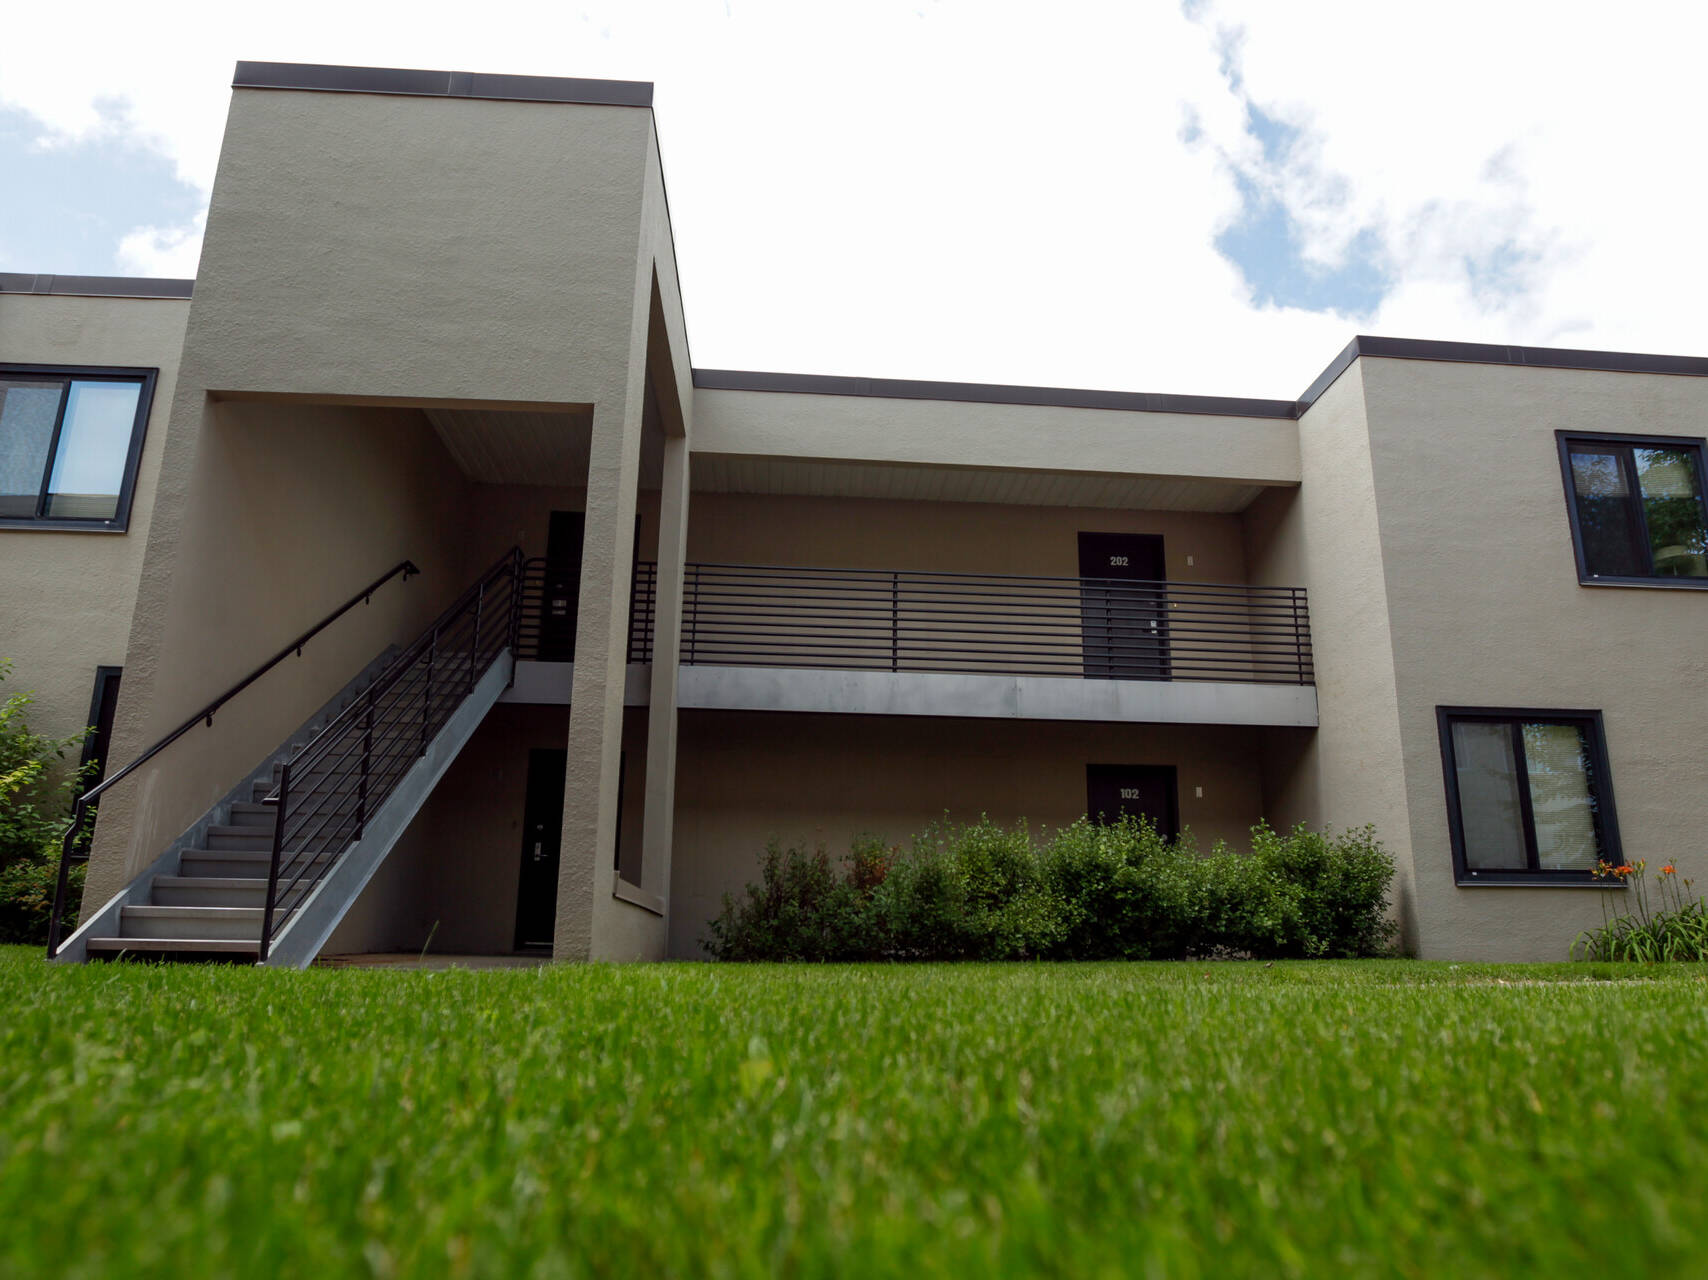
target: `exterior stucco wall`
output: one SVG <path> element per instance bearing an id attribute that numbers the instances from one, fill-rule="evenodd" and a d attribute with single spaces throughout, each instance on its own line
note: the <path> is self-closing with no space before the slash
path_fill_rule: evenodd
<path id="1" fill-rule="evenodd" d="M 1297 489 L 1266 492 L 1244 514 L 1247 555 L 1253 583 L 1304 586 L 1308 592 L 1320 728 L 1313 733 L 1271 731 L 1265 735 L 1265 804 L 1272 824 L 1287 825 L 1299 822 L 1342 828 L 1372 824 L 1397 861 L 1396 902 L 1408 944 L 1415 944 L 1409 912 L 1411 897 L 1411 831 L 1395 686 L 1395 665 L 1388 579 L 1372 464 L 1362 365 L 1352 365 L 1298 423 L 1304 480 Z"/>
<path id="2" fill-rule="evenodd" d="M 1297 428 L 1292 420 L 873 397 L 700 389 L 694 392 L 695 450 L 702 453 L 775 458 L 889 462 L 1246 481 L 1257 484 L 1295 484 L 1301 478 Z"/>
<path id="3" fill-rule="evenodd" d="M 0 363 L 103 366 L 159 370 L 126 533 L 0 528 L 0 656 L 16 664 L 4 692 L 32 691 L 37 701 L 30 718 L 34 729 L 62 738 L 86 726 L 97 665 L 122 666 L 154 506 L 189 302 L 172 300 L 46 296 L 0 293 Z"/>
<path id="4" fill-rule="evenodd" d="M 192 352 L 198 373 L 212 389 L 544 403 L 589 403 L 610 397 L 624 383 L 650 112 L 633 108 L 242 89 L 233 94 L 197 280 Z"/>
<path id="5" fill-rule="evenodd" d="M 513 949 L 530 750 L 564 749 L 569 715 L 564 706 L 506 704 L 494 707 L 410 826 L 404 840 L 375 875 L 322 951 L 326 954 L 430 950 L 434 954 L 508 954 Z M 625 714 L 621 855 L 627 867 L 637 860 L 641 842 L 646 711 L 636 707 Z"/>
<path id="6" fill-rule="evenodd" d="M 1676 862 L 1683 876 L 1708 877 L 1702 834 L 1703 766 L 1708 756 L 1708 592 L 1635 587 L 1583 587 L 1578 581 L 1554 431 L 1708 435 L 1708 379 L 1368 358 L 1363 365 L 1389 599 L 1415 870 L 1415 905 L 1422 955 L 1460 959 L 1561 960 L 1579 930 L 1601 923 L 1603 890 L 1454 886 L 1435 707 L 1442 705 L 1601 709 L 1621 834 L 1627 857 Z"/>
<path id="7" fill-rule="evenodd" d="M 1119 532 L 1163 535 L 1169 580 L 1244 583 L 1245 564 L 1239 517 L 1207 513 L 1061 508 L 964 503 L 696 493 L 688 535 L 688 559 L 701 562 L 1078 577 L 1078 532 Z"/>
<path id="8" fill-rule="evenodd" d="M 419 412 L 226 401 L 211 406 L 187 459 L 168 579 L 139 596 L 115 736 L 117 758 L 129 759 L 392 566 L 412 558 L 424 575 L 405 584 L 395 580 L 243 694 L 207 728 L 192 732 L 119 788 L 103 808 L 88 881 L 90 901 L 105 900 L 388 644 L 407 642 L 466 586 L 457 518 L 469 486 Z"/>
<path id="9" fill-rule="evenodd" d="M 680 730 L 669 954 L 680 959 L 701 956 L 700 942 L 725 893 L 736 894 L 757 875 L 758 861 L 770 837 L 842 854 L 857 833 L 903 842 L 944 814 L 971 821 L 986 813 L 994 820 L 1054 827 L 1084 815 L 1087 763 L 1176 765 L 1181 820 L 1206 848 L 1216 838 L 1239 843 L 1262 814 L 1259 740 L 1248 730 L 1175 726 L 927 720 L 903 724 L 877 717 L 684 712 Z"/>

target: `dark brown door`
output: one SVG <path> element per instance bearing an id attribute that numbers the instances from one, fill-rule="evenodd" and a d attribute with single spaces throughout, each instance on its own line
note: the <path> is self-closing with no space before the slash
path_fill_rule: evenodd
<path id="1" fill-rule="evenodd" d="M 1176 769 L 1171 766 L 1087 765 L 1087 816 L 1095 823 L 1112 824 L 1124 817 L 1145 817 L 1164 838 L 1173 839 L 1178 835 Z"/>
<path id="2" fill-rule="evenodd" d="M 574 661 L 585 517 L 583 512 L 552 511 L 549 524 L 540 630 L 539 659 L 543 661 Z"/>
<path id="3" fill-rule="evenodd" d="M 536 749 L 530 751 L 524 813 L 515 938 L 516 950 L 551 948 L 554 935 L 567 754 L 563 749 Z"/>
<path id="4" fill-rule="evenodd" d="M 1167 627 L 1164 548 L 1161 535 L 1080 532 L 1079 540 L 1084 668 L 1086 677 L 1113 679 L 1170 679 Z"/>

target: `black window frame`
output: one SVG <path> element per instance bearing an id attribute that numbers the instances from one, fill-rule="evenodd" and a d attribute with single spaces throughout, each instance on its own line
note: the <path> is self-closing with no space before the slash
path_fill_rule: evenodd
<path id="1" fill-rule="evenodd" d="M 1591 871 L 1542 869 L 1539 860 L 1529 786 L 1518 787 L 1528 867 L 1524 869 L 1472 869 L 1467 864 L 1463 823 L 1451 728 L 1455 722 L 1505 723 L 1514 728 L 1515 763 L 1521 778 L 1527 776 L 1521 729 L 1524 723 L 1569 724 L 1586 729 L 1596 807 L 1595 818 L 1603 861 L 1617 866 L 1623 859 L 1603 718 L 1600 710 L 1519 707 L 1437 706 L 1437 719 L 1455 883 L 1460 887 L 1507 886 L 1624 888 L 1622 879 L 1595 876 Z"/>
<path id="2" fill-rule="evenodd" d="M 125 533 L 128 529 L 137 478 L 159 372 L 158 368 L 29 364 L 0 362 L 0 377 L 59 379 L 63 384 L 37 498 L 36 516 L 0 516 L 0 530 L 46 530 Z M 55 516 L 45 515 L 48 487 L 56 460 L 72 381 L 121 382 L 140 384 L 138 402 L 122 473 L 116 509 L 111 518 Z"/>
<path id="3" fill-rule="evenodd" d="M 1708 439 L 1696 437 L 1558 430 L 1556 436 L 1567 510 L 1579 583 L 1584 586 L 1631 586 L 1667 589 L 1708 590 L 1708 577 L 1690 578 L 1649 575 L 1595 575 L 1587 569 L 1576 491 L 1571 465 L 1571 447 L 1575 444 L 1633 449 L 1649 447 L 1693 451 L 1696 459 L 1699 504 L 1703 510 L 1704 522 L 1708 525 Z M 1628 470 L 1625 477 L 1632 488 L 1632 504 L 1640 529 L 1639 545 L 1648 555 L 1652 553 L 1641 495 L 1634 475 Z"/>

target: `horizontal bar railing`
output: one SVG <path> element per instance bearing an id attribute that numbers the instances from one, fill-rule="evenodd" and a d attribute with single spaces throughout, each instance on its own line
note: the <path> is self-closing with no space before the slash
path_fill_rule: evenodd
<path id="1" fill-rule="evenodd" d="M 683 663 L 1188 681 L 1303 684 L 1315 682 L 1305 589 L 1233 584 L 696 563 L 684 567 L 681 655 Z M 518 656 L 567 656 L 560 642 L 554 655 L 548 626 L 573 629 L 574 602 L 560 602 L 557 622 L 546 622 L 544 561 L 528 561 L 524 569 Z M 657 591 L 656 564 L 635 565 L 630 622 L 629 661 L 650 662 Z"/>
<path id="2" fill-rule="evenodd" d="M 404 582 L 422 571 L 410 560 L 404 560 L 385 572 L 247 674 L 138 755 L 134 760 L 76 799 L 71 822 L 64 836 L 53 904 L 49 915 L 47 953 L 49 960 L 57 955 L 62 936 L 63 920 L 69 885 L 69 870 L 73 862 L 87 861 L 87 849 L 80 848 L 87 818 L 96 799 L 200 724 L 212 728 L 214 715 L 263 676 L 291 656 L 301 656 L 307 643 L 359 604 L 370 603 L 375 592 L 396 577 Z"/>
<path id="3" fill-rule="evenodd" d="M 277 785 L 265 801 L 277 806 L 258 958 L 264 964 L 274 938 L 352 844 L 493 663 L 516 642 L 522 598 L 523 562 L 519 550 L 512 549 L 468 588 L 349 705 L 281 766 Z"/>

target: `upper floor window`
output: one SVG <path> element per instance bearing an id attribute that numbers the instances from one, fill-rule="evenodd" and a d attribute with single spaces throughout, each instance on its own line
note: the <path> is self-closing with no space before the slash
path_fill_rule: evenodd
<path id="1" fill-rule="evenodd" d="M 155 378 L 154 371 L 0 365 L 0 526 L 123 530 L 126 526 Z"/>
<path id="2" fill-rule="evenodd" d="M 1581 582 L 1708 586 L 1708 509 L 1704 489 L 1704 443 L 1701 439 L 1558 433 Z"/>
<path id="3" fill-rule="evenodd" d="M 1601 717 L 1598 712 L 1454 707 L 1440 707 L 1438 716 L 1456 880 L 1460 884 L 1594 882 L 1598 862 L 1621 860 Z"/>

